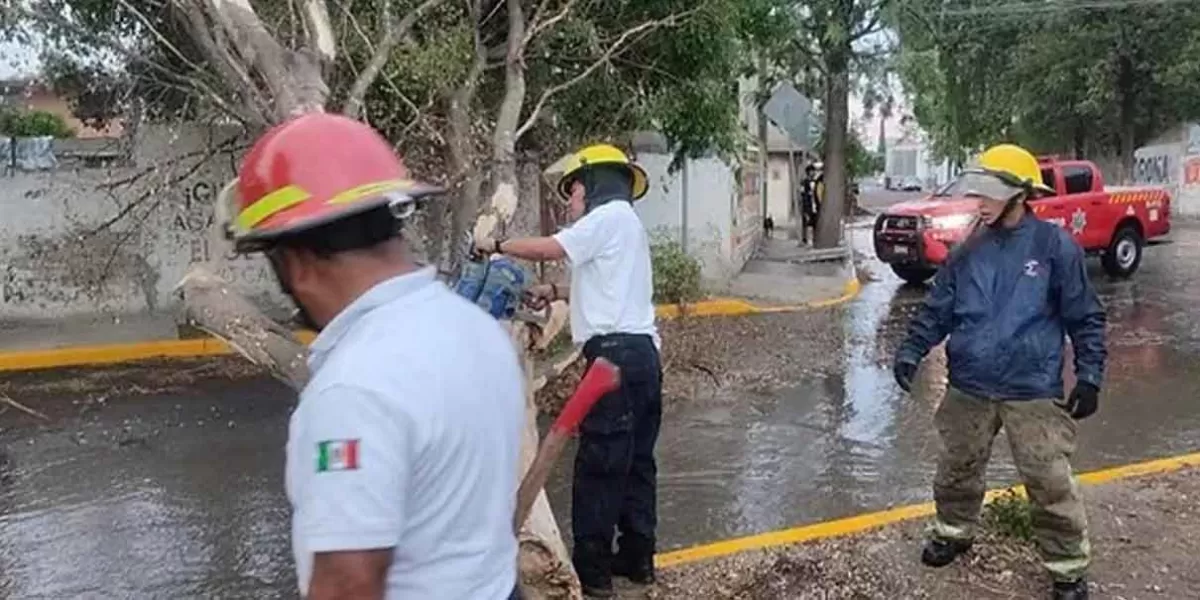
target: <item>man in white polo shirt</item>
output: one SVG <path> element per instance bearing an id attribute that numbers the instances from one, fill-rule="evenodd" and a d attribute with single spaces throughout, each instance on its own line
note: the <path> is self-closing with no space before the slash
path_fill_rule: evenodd
<path id="1" fill-rule="evenodd" d="M 573 561 L 587 595 L 602 598 L 614 596 L 612 575 L 620 575 L 643 585 L 654 581 L 653 557 L 656 543 L 656 467 L 654 452 L 661 420 L 661 367 L 654 309 L 652 275 L 648 234 L 631 204 L 649 189 L 645 172 L 618 149 L 604 144 L 585 148 L 571 157 L 559 186 L 559 193 L 568 200 L 574 224 L 551 237 L 502 240 L 476 239 L 477 249 L 532 260 L 568 260 L 572 269 L 568 295 L 556 284 L 536 286 L 531 292 L 538 303 L 569 298 L 572 336 L 589 362 L 603 356 L 621 367 L 622 389 L 602 398 L 583 422 L 575 465 L 572 507 Z M 618 551 L 613 555 L 614 532 L 619 532 Z"/>
<path id="2" fill-rule="evenodd" d="M 264 251 L 284 291 L 295 300 L 306 322 L 319 331 L 309 358 L 312 376 L 290 421 L 285 484 L 293 508 L 292 533 L 300 594 L 312 600 L 349 598 L 503 600 L 516 597 L 517 543 L 512 528 L 524 411 L 523 379 L 514 349 L 498 322 L 436 280 L 433 268 L 417 268 L 398 233 L 416 200 L 438 190 L 413 182 L 389 144 L 366 125 L 337 115 L 317 114 L 295 118 L 266 133 L 248 154 L 237 181 L 222 196 L 237 217 L 231 233 L 240 252 Z"/>

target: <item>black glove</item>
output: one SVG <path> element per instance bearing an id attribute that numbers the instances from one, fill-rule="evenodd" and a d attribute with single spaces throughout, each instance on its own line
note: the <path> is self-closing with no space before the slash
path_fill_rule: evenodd
<path id="1" fill-rule="evenodd" d="M 906 392 L 911 392 L 911 387 L 917 371 L 918 366 L 912 363 L 897 361 L 894 366 L 894 377 L 899 386 Z"/>
<path id="2" fill-rule="evenodd" d="M 1073 419 L 1082 420 L 1094 414 L 1098 408 L 1098 402 L 1099 388 L 1091 383 L 1083 382 L 1078 382 L 1065 402 L 1060 406 L 1069 413 Z"/>

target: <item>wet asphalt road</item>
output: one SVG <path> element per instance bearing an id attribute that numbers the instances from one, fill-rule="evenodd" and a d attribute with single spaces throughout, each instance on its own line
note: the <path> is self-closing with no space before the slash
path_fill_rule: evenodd
<path id="1" fill-rule="evenodd" d="M 0 376 L 0 391 L 49 414 L 48 425 L 9 409 L 0 414 L 0 598 L 261 598 L 294 596 L 282 471 L 289 393 L 268 379 L 220 376 L 222 365 L 177 362 L 117 369 Z M 944 362 L 936 353 L 925 363 L 916 395 L 901 395 L 892 381 L 886 360 L 920 301 L 924 290 L 907 287 L 867 255 L 862 264 L 875 280 L 828 326 L 844 328 L 844 369 L 838 375 L 811 380 L 771 396 L 731 389 L 731 400 L 672 411 L 659 441 L 661 550 L 828 519 L 928 499 L 936 443 L 930 419 L 944 379 Z M 1177 227 L 1173 243 L 1149 248 L 1140 272 L 1131 281 L 1111 282 L 1092 267 L 1110 313 L 1110 366 L 1100 414 L 1083 424 L 1077 466 L 1089 469 L 1195 450 L 1200 444 L 1200 321 L 1191 318 L 1200 299 L 1200 226 Z M 568 469 L 563 468 L 550 490 L 565 529 L 569 506 Z M 999 443 L 990 474 L 995 484 L 1015 480 L 1007 450 Z M 854 229 L 855 242 L 870 255 L 867 229 Z"/>

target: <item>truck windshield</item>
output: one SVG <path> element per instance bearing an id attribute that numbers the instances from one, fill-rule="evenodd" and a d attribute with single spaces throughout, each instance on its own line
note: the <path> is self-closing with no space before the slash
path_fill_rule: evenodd
<path id="1" fill-rule="evenodd" d="M 951 197 L 957 195 L 957 191 L 959 180 L 960 179 L 956 178 L 938 188 L 932 195 L 931 198 Z"/>

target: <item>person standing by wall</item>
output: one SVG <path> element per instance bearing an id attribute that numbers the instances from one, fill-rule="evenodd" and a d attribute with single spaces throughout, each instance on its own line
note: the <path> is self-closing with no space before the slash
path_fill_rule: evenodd
<path id="1" fill-rule="evenodd" d="M 808 231 L 812 227 L 814 241 L 818 224 L 822 188 L 821 179 L 814 164 L 808 164 L 805 169 L 805 176 L 802 180 L 800 188 L 801 214 L 801 243 L 808 243 Z"/>
<path id="2" fill-rule="evenodd" d="M 588 364 L 602 356 L 616 364 L 622 371 L 621 389 L 602 398 L 582 423 L 574 473 L 572 509 L 573 561 L 586 595 L 594 598 L 614 597 L 613 575 L 624 576 L 636 583 L 649 584 L 655 580 L 653 558 L 656 547 L 657 505 L 657 469 L 654 454 L 662 412 L 662 374 L 659 350 L 661 343 L 655 324 L 652 272 L 648 234 L 631 204 L 649 191 L 645 171 L 614 146 L 595 144 L 572 155 L 557 190 L 568 202 L 574 223 L 554 236 L 516 239 L 475 239 L 477 250 L 531 260 L 568 260 L 572 272 L 568 291 L 555 284 L 538 285 L 530 291 L 536 304 L 561 299 L 570 300 L 570 326 L 574 342 L 581 345 Z M 618 551 L 613 554 L 614 532 L 619 532 Z"/>

